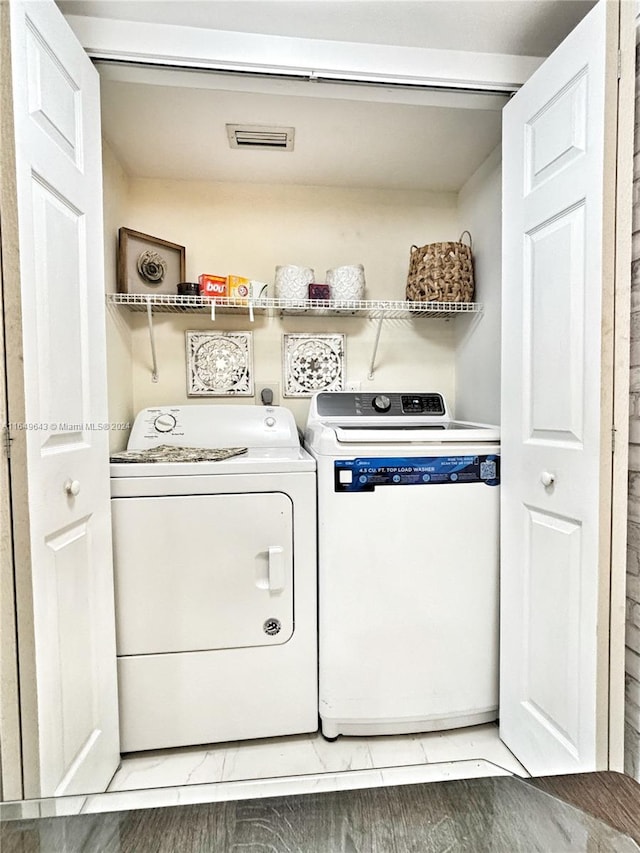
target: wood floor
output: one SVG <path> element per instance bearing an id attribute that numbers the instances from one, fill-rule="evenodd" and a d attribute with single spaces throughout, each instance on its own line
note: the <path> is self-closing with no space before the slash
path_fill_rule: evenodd
<path id="1" fill-rule="evenodd" d="M 3 853 L 214 853 L 430 853 L 574 853 L 578 851 L 605 853 L 638 853 L 640 848 L 629 838 L 599 820 L 543 792 L 540 788 L 514 777 L 489 778 L 194 805 L 4 823 L 0 828 Z M 620 780 L 601 779 L 591 791 L 590 797 L 598 802 L 598 785 L 604 791 L 603 798 L 620 798 Z M 573 790 L 586 790 L 583 785 L 573 786 Z"/>
<path id="2" fill-rule="evenodd" d="M 561 776 L 542 777 L 528 780 L 530 784 L 579 808 L 600 819 L 619 831 L 630 836 L 640 845 L 640 784 L 624 774 L 608 772 L 591 773 Z"/>

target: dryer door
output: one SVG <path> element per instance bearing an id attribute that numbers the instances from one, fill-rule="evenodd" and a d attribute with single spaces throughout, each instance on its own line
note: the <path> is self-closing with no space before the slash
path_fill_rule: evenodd
<path id="1" fill-rule="evenodd" d="M 265 493 L 123 498 L 112 499 L 116 593 L 117 655 L 151 654 L 284 644 L 293 634 L 293 505 L 287 494 Z"/>

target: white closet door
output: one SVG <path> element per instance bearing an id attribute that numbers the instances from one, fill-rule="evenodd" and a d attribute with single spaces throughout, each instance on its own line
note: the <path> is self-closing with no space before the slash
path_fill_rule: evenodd
<path id="1" fill-rule="evenodd" d="M 18 563 L 19 638 L 23 703 L 23 738 L 25 749 L 25 796 L 42 796 L 104 791 L 119 762 L 119 750 L 108 456 L 106 393 L 99 76 L 53 2 L 11 3 L 10 10 L 22 302 L 27 466 L 31 567 Z"/>
<path id="2" fill-rule="evenodd" d="M 616 92 L 617 4 L 600 2 L 504 108 L 503 261 L 501 667 L 500 726 L 501 737 L 533 775 L 595 770 L 606 767 L 607 739 L 608 609 L 612 386 L 612 202 L 608 187 L 615 187 L 615 113 L 608 113 L 611 91 Z"/>

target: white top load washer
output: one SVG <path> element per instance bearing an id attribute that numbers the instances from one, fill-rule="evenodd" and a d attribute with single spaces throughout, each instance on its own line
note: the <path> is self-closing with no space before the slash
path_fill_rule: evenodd
<path id="1" fill-rule="evenodd" d="M 316 503 L 314 460 L 301 448 L 293 415 L 286 408 L 245 405 L 197 405 L 148 408 L 137 415 L 127 449 L 138 450 L 165 445 L 207 448 L 247 446 L 247 453 L 218 462 L 115 462 L 111 466 L 118 665 L 122 748 L 124 752 L 308 732 L 317 730 Z"/>
<path id="2" fill-rule="evenodd" d="M 324 736 L 389 734 L 453 728 L 497 719 L 498 696 L 499 428 L 452 421 L 440 393 L 318 393 L 312 401 L 304 440 L 318 466 L 319 628 L 320 714 Z"/>

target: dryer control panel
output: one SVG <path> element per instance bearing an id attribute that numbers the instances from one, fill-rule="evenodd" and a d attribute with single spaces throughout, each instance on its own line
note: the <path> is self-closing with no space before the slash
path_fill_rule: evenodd
<path id="1" fill-rule="evenodd" d="M 300 448 L 300 443 L 296 424 L 292 412 L 285 407 L 273 406 L 210 404 L 192 404 L 194 405 L 150 407 L 139 412 L 135 419 L 128 444 L 128 450 L 139 450 L 166 444 L 174 446 L 209 448 L 242 447 L 255 448 Z"/>
<path id="2" fill-rule="evenodd" d="M 389 392 L 381 393 L 328 392 L 318 394 L 316 401 L 317 413 L 320 417 L 355 417 L 380 416 L 396 417 L 409 416 L 440 417 L 445 417 L 447 413 L 443 396 L 438 393 L 417 393 L 413 394 Z"/>
<path id="3" fill-rule="evenodd" d="M 160 437 L 180 437 L 184 436 L 184 428 L 181 422 L 181 411 L 180 407 L 164 407 L 162 408 L 149 408 L 143 416 L 143 422 L 141 432 L 144 439 L 154 441 L 154 442 Z"/>

